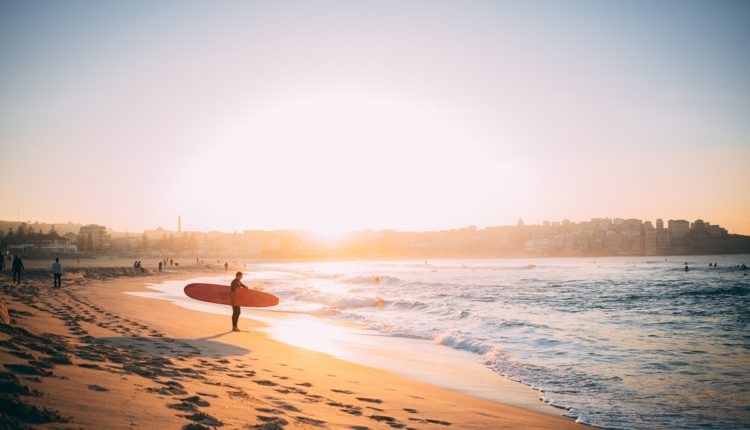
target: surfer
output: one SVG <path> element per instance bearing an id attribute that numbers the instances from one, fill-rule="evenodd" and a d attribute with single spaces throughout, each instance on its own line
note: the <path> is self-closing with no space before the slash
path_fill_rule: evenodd
<path id="1" fill-rule="evenodd" d="M 236 274 L 235 279 L 231 282 L 230 289 L 230 300 L 232 307 L 233 311 L 232 316 L 232 331 L 236 332 L 240 331 L 237 325 L 239 318 L 241 309 L 240 306 L 236 306 L 235 300 L 236 300 L 235 294 L 235 290 L 239 288 L 249 288 L 241 282 L 241 278 L 243 277 L 243 273 L 239 270 Z"/>

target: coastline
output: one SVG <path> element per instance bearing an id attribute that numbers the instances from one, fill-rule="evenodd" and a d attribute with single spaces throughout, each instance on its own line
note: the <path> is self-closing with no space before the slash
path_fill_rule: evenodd
<path id="1" fill-rule="evenodd" d="M 85 428 L 111 427 L 209 428 L 222 425 L 226 428 L 442 428 L 581 428 L 569 419 L 542 414 L 432 386 L 385 371 L 374 369 L 274 341 L 259 330 L 266 324 L 245 318 L 242 333 L 228 333 L 226 317 L 181 308 L 168 302 L 123 294 L 127 291 L 148 291 L 144 284 L 218 274 L 197 268 L 147 276 L 125 276 L 113 269 L 96 269 L 104 280 L 84 279 L 73 283 L 69 278 L 61 290 L 51 290 L 43 274 L 31 274 L 20 288 L 13 287 L 7 274 L 3 275 L 3 297 L 11 312 L 12 326 L 3 326 L 1 355 L 4 365 L 3 382 L 20 416 L 11 416 L 21 428 L 43 426 L 45 422 L 65 422 Z"/>
<path id="2" fill-rule="evenodd" d="M 398 336 L 391 336 L 375 331 L 353 321 L 337 320 L 300 311 L 282 310 L 274 308 L 251 308 L 245 310 L 241 316 L 241 321 L 249 320 L 263 325 L 254 329 L 266 334 L 272 339 L 288 345 L 327 354 L 341 360 L 398 374 L 407 378 L 477 397 L 557 417 L 562 416 L 561 409 L 542 401 L 540 392 L 529 385 L 513 381 L 490 370 L 477 355 L 467 351 L 451 348 L 424 340 Z M 228 311 L 224 306 L 195 301 L 184 296 L 182 289 L 187 282 L 229 283 L 232 276 L 214 276 L 178 281 L 167 281 L 147 286 L 149 292 L 125 292 L 133 295 L 167 301 L 184 308 L 226 317 Z M 252 286 L 256 280 L 246 277 L 244 282 Z"/>

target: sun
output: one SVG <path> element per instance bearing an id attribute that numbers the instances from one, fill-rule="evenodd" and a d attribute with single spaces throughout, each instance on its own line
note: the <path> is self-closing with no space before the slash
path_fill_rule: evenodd
<path id="1" fill-rule="evenodd" d="M 344 232 L 369 228 L 429 228 L 456 224 L 455 213 L 487 200 L 477 196 L 488 188 L 481 186 L 488 176 L 496 173 L 495 166 L 473 148 L 476 142 L 462 133 L 460 129 L 429 106 L 419 105 L 395 96 L 325 92 L 301 93 L 268 105 L 266 109 L 249 114 L 236 129 L 223 132 L 218 140 L 207 145 L 193 161 L 189 169 L 193 173 L 182 176 L 188 192 L 183 198 L 197 211 L 201 211 L 209 218 L 214 205 L 199 207 L 193 196 L 210 196 L 213 202 L 223 202 L 222 210 L 214 214 L 215 224 L 264 229 L 298 228 L 312 231 L 324 238 L 335 239 Z"/>

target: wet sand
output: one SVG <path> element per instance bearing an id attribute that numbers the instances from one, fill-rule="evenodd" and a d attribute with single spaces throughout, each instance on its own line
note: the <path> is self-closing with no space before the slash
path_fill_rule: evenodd
<path id="1" fill-rule="evenodd" d="M 0 295 L 10 311 L 11 326 L 0 324 L 0 423 L 0 428 L 147 428 L 204 429 L 208 428 L 281 429 L 305 428 L 378 429 L 398 428 L 411 429 L 550 429 L 583 428 L 570 420 L 486 400 L 425 384 L 385 371 L 373 369 L 272 340 L 259 330 L 264 323 L 241 319 L 242 333 L 229 332 L 229 316 L 214 315 L 183 308 L 168 302 L 123 294 L 127 291 L 146 291 L 145 284 L 222 273 L 224 269 L 211 272 L 201 265 L 159 274 L 145 273 L 133 269 L 87 268 L 65 274 L 63 289 L 51 289 L 51 275 L 45 271 L 28 271 L 20 288 L 12 284 L 8 271 L 0 275 Z"/>

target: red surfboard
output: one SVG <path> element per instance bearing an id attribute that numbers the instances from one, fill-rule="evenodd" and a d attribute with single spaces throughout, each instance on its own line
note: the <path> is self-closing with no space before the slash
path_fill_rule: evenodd
<path id="1" fill-rule="evenodd" d="M 203 283 L 193 283 L 185 286 L 184 291 L 187 296 L 197 300 L 218 304 L 231 305 L 230 296 L 230 287 L 226 285 L 211 284 Z M 236 302 L 239 306 L 250 307 L 268 307 L 277 305 L 279 302 L 279 298 L 271 294 L 251 289 L 239 288 L 236 291 Z"/>

